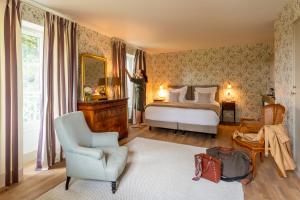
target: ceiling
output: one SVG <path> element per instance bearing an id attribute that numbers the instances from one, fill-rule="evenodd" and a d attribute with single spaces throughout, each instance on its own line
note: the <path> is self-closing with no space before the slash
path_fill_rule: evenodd
<path id="1" fill-rule="evenodd" d="M 43 5 L 66 15 L 84 25 L 108 36 L 120 38 L 128 42 L 151 52 L 165 52 L 195 49 L 200 49 L 239 44 L 246 44 L 273 40 L 273 23 L 288 0 L 34 0 Z"/>

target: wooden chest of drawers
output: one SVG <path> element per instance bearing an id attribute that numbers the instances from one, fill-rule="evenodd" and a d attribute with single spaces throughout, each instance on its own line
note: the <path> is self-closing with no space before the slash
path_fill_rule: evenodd
<path id="1" fill-rule="evenodd" d="M 123 138 L 128 136 L 128 121 L 127 102 L 127 98 L 122 99 L 118 99 L 101 101 L 87 102 L 78 102 L 78 110 L 83 112 L 88 125 L 93 132 L 101 132 L 114 131 L 119 132 L 119 139 Z"/>

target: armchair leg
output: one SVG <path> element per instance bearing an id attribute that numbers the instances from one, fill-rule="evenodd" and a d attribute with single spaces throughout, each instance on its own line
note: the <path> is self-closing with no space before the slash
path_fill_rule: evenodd
<path id="1" fill-rule="evenodd" d="M 253 180 L 256 175 L 256 152 L 251 152 L 251 157 L 253 168 Z"/>
<path id="2" fill-rule="evenodd" d="M 69 188 L 69 184 L 71 177 L 67 176 L 65 188 L 65 190 L 68 190 Z"/>
<path id="3" fill-rule="evenodd" d="M 264 162 L 264 156 L 263 152 L 260 152 L 260 161 L 263 162 Z"/>
<path id="4" fill-rule="evenodd" d="M 114 195 L 117 189 L 117 186 L 116 181 L 113 181 L 112 184 L 112 192 Z"/>

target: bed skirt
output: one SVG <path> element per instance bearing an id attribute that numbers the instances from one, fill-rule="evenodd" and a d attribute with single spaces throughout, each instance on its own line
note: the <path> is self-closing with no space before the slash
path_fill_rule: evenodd
<path id="1" fill-rule="evenodd" d="M 213 134 L 217 134 L 218 132 L 218 126 L 202 125 L 189 124 L 173 122 L 169 122 L 152 120 L 146 119 L 145 121 L 147 125 L 148 125 L 151 127 L 155 127 L 171 129 L 178 130 L 186 131 L 197 132 Z"/>

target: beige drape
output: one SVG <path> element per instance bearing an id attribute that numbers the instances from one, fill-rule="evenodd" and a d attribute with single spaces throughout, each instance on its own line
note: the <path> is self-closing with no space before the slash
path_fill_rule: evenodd
<path id="1" fill-rule="evenodd" d="M 0 100 L 1 104 L 0 111 L 1 115 L 0 116 L 0 164 L 1 162 L 0 171 L 0 187 L 7 186 L 19 182 L 22 176 L 22 99 L 22 80 L 22 68 L 20 59 L 21 57 L 21 38 L 19 8 L 20 2 L 17 0 L 1 0 L 0 3 L 0 75 Z"/>
<path id="2" fill-rule="evenodd" d="M 54 165 L 57 161 L 62 159 L 61 149 L 55 134 L 54 125 L 54 119 L 59 116 L 76 110 L 77 106 L 77 62 L 78 58 L 77 47 L 77 33 L 76 35 L 77 24 L 62 18 L 46 12 L 45 17 L 44 44 L 43 69 L 42 78 L 42 92 L 41 115 L 41 122 L 39 140 L 37 158 L 37 169 L 48 168 Z"/>
<path id="3" fill-rule="evenodd" d="M 144 70 L 147 75 L 146 58 L 146 54 L 143 50 L 137 49 L 135 53 L 134 62 L 134 68 L 133 72 L 136 73 L 138 69 L 140 69 Z M 135 96 L 135 92 L 133 92 L 132 101 L 132 110 L 128 112 L 132 112 L 132 120 L 131 120 L 133 124 L 136 124 L 136 107 Z M 146 101 L 146 94 L 145 96 L 145 103 Z M 146 87 L 145 89 L 145 94 L 146 92 Z"/>
<path id="4" fill-rule="evenodd" d="M 123 42 L 118 40 L 114 40 L 112 43 L 112 57 L 113 73 L 113 77 L 118 79 L 119 85 L 116 90 L 114 89 L 113 93 L 114 98 L 122 98 L 127 97 L 127 89 L 125 69 L 126 61 L 126 44 Z"/>

